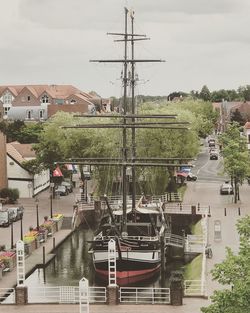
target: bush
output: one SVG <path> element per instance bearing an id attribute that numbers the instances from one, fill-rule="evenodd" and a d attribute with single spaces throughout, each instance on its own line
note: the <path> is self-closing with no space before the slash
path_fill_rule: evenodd
<path id="1" fill-rule="evenodd" d="M 4 198 L 8 200 L 8 203 L 15 203 L 19 197 L 19 190 L 14 188 L 15 189 L 8 188 L 4 188 L 0 190 L 0 198 Z"/>

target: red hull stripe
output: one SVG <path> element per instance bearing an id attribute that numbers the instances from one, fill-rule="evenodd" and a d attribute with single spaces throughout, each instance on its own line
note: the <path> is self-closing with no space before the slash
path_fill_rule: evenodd
<path id="1" fill-rule="evenodd" d="M 117 283 L 120 284 L 118 285 L 131 283 L 146 279 L 152 276 L 160 269 L 160 265 L 157 265 L 157 267 L 150 269 L 139 270 L 123 271 L 117 271 L 116 273 Z M 104 270 L 96 269 L 96 273 L 101 276 L 107 280 L 109 274 L 107 270 Z"/>

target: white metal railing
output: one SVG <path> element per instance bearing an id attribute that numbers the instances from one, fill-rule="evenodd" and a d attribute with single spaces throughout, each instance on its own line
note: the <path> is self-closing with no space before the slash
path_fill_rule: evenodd
<path id="1" fill-rule="evenodd" d="M 35 287 L 29 288 L 28 293 L 28 303 L 73 303 L 71 304 L 79 303 L 79 286 L 63 286 L 49 287 L 45 286 L 43 287 Z M 107 297 L 106 291 L 106 287 L 89 287 L 89 293 L 88 291 L 89 299 L 89 303 L 106 303 Z"/>
<path id="2" fill-rule="evenodd" d="M 180 202 L 180 203 L 169 202 L 164 204 L 163 209 L 164 213 L 181 214 L 191 214 L 192 212 L 192 206 L 188 204 L 184 204 Z"/>
<path id="3" fill-rule="evenodd" d="M 204 282 L 201 281 L 203 280 L 185 280 L 184 283 L 184 296 L 204 296 L 205 294 L 205 286 Z"/>
<path id="4" fill-rule="evenodd" d="M 131 287 L 121 287 L 119 291 L 119 299 L 121 303 L 125 303 L 148 304 L 170 304 L 170 289 L 168 288 L 153 288 L 147 287 L 149 288 Z"/>
<path id="5" fill-rule="evenodd" d="M 165 239 L 166 245 L 173 246 L 183 247 L 185 242 L 185 240 L 183 236 L 172 234 L 166 234 Z"/>
<path id="6" fill-rule="evenodd" d="M 15 289 L 13 288 L 0 288 L 0 304 L 14 304 L 15 302 Z"/>
<path id="7" fill-rule="evenodd" d="M 188 235 L 186 236 L 185 245 L 185 252 L 202 253 L 204 253 L 203 252 L 205 245 L 204 235 Z"/>
<path id="8" fill-rule="evenodd" d="M 158 241 L 159 239 L 159 237 L 157 236 L 149 237 L 151 236 L 126 236 L 122 237 L 122 239 L 127 240 L 132 240 L 149 241 Z M 115 239 L 115 236 L 103 236 L 100 234 L 98 234 L 98 235 L 94 237 L 94 241 L 95 239 L 102 240 L 107 240 L 109 241 L 111 239 Z"/>

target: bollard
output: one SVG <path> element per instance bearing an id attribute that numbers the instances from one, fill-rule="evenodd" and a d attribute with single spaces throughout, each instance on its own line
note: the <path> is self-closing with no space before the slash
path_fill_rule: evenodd
<path id="1" fill-rule="evenodd" d="M 209 205 L 208 216 L 209 217 L 211 217 L 211 212 L 210 207 Z"/>
<path id="2" fill-rule="evenodd" d="M 53 237 L 53 250 L 55 250 L 55 237 Z"/>
<path id="3" fill-rule="evenodd" d="M 227 215 L 226 208 L 224 208 L 224 215 L 226 216 Z"/>
<path id="4" fill-rule="evenodd" d="M 43 246 L 43 266 L 45 266 L 45 246 Z"/>
<path id="5" fill-rule="evenodd" d="M 238 215 L 240 216 L 241 215 L 240 206 L 238 209 Z"/>

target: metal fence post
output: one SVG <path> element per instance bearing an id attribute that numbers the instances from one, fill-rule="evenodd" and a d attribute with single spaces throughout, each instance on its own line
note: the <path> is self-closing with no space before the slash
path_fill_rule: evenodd
<path id="1" fill-rule="evenodd" d="M 89 313 L 89 284 L 87 279 L 83 277 L 79 282 L 79 297 L 80 313 Z"/>

